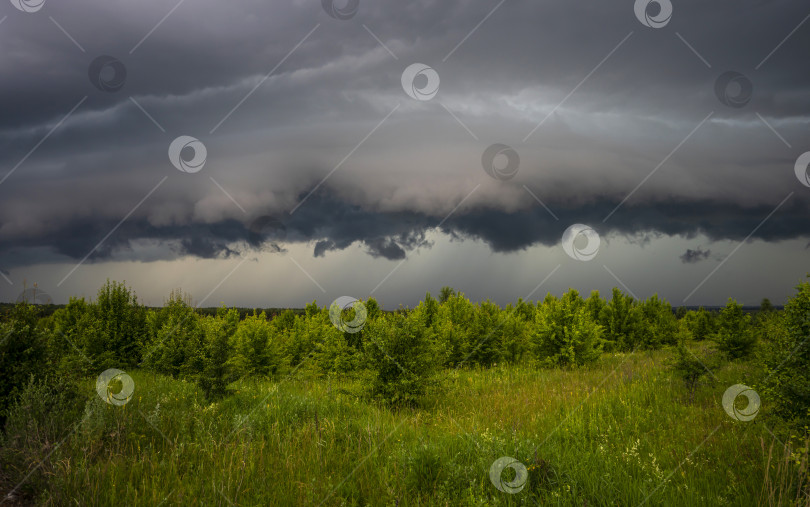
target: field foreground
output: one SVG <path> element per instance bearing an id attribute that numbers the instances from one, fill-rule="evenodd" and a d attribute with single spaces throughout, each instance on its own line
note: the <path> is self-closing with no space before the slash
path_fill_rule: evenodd
<path id="1" fill-rule="evenodd" d="M 765 493 L 778 487 L 773 465 L 769 484 L 765 479 L 766 462 L 772 444 L 772 462 L 782 457 L 783 446 L 772 437 L 767 404 L 752 422 L 732 420 L 720 404 L 726 387 L 747 381 L 746 363 L 728 363 L 692 396 L 670 370 L 672 350 L 605 355 L 592 366 L 570 370 L 501 366 L 483 370 L 459 370 L 445 373 L 444 392 L 431 398 L 423 408 L 394 411 L 368 402 L 358 395 L 360 380 L 335 380 L 301 372 L 280 382 L 237 382 L 235 395 L 209 405 L 194 384 L 144 371 L 129 371 L 136 384 L 132 400 L 122 407 L 105 404 L 87 384 L 89 403 L 73 432 L 54 453 L 29 482 L 35 483 L 41 471 L 50 486 L 37 503 L 89 505 L 405 505 L 749 505 L 766 503 Z M 498 490 L 488 478 L 491 463 L 507 455 L 526 465 L 529 479 L 521 492 L 510 494 Z M 507 468 L 502 479 L 507 482 L 513 472 Z"/>

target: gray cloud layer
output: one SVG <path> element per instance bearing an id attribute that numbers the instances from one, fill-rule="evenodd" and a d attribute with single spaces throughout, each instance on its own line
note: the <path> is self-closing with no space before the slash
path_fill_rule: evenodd
<path id="1" fill-rule="evenodd" d="M 497 252 L 519 251 L 535 244 L 554 245 L 571 222 L 589 223 L 601 233 L 744 239 L 791 192 L 795 192 L 752 237 L 770 242 L 809 236 L 810 192 L 797 181 L 791 168 L 799 154 L 809 149 L 805 139 L 810 116 L 810 24 L 785 38 L 809 12 L 800 1 L 677 2 L 671 22 L 661 30 L 644 27 L 634 16 L 631 3 L 505 1 L 478 29 L 473 30 L 499 3 L 466 1 L 361 2 L 356 16 L 344 22 L 327 16 L 319 2 L 199 1 L 184 3 L 149 34 L 173 6 L 154 0 L 139 2 L 78 0 L 69 4 L 49 1 L 40 12 L 25 15 L 7 4 L 0 33 L 3 43 L 0 132 L 0 208 L 0 267 L 81 260 L 131 211 L 130 217 L 91 254 L 89 261 L 229 257 L 259 246 L 252 222 L 259 216 L 274 215 L 285 228 L 285 238 L 270 237 L 265 245 L 310 241 L 316 258 L 359 242 L 370 256 L 397 260 L 418 248 L 431 248 L 424 234 L 434 227 L 453 237 L 481 239 Z M 432 66 L 442 78 L 437 98 L 421 103 L 406 96 L 399 82 L 403 69 L 415 61 Z M 167 147 L 180 134 L 200 138 L 209 153 L 204 170 L 183 175 L 168 162 Z M 481 168 L 481 153 L 496 141 L 513 147 L 521 156 L 520 173 L 508 182 L 494 181 Z M 121 91 L 106 94 L 89 83 L 88 66 L 99 55 L 113 55 L 126 65 L 127 79 Z M 742 73 L 753 83 L 753 97 L 742 109 L 725 106 L 714 94 L 715 79 L 727 69 Z M 690 249 L 681 259 L 688 264 L 707 256 Z M 133 207 L 166 176 L 167 180 L 134 212 Z M 526 189 L 534 193 L 560 220 L 556 220 Z M 57 125 L 85 96 L 85 100 L 63 124 Z"/>

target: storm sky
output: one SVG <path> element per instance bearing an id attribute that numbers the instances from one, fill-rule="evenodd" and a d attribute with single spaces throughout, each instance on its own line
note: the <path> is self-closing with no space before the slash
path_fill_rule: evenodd
<path id="1" fill-rule="evenodd" d="M 410 305 L 449 284 L 475 300 L 491 299 L 501 304 L 575 288 L 584 293 L 618 286 L 642 299 L 657 293 L 676 305 L 723 304 L 729 296 L 752 306 L 766 296 L 780 305 L 810 270 L 810 180 L 797 164 L 810 149 L 810 5 L 798 0 L 564 2 L 545 0 L 365 0 L 105 1 L 11 0 L 0 6 L 0 271 L 0 300 L 11 301 L 34 283 L 59 303 L 73 296 L 92 297 L 105 279 L 126 280 L 145 303 L 159 306 L 173 288 L 183 288 L 202 306 L 301 306 L 315 298 L 322 306 L 343 295 L 377 298 L 387 309 Z"/>

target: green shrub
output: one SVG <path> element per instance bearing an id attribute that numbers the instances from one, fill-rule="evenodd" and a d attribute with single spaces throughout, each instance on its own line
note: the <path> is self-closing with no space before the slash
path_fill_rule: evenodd
<path id="1" fill-rule="evenodd" d="M 734 300 L 730 298 L 726 306 L 721 310 L 717 320 L 717 331 L 714 336 L 718 344 L 718 350 L 723 353 L 730 359 L 734 359 L 746 357 L 751 353 L 756 342 L 756 336 L 751 324 L 751 316 L 745 313 L 741 305 Z"/>
<path id="2" fill-rule="evenodd" d="M 633 351 L 640 342 L 642 330 L 642 316 L 632 296 L 623 294 L 619 288 L 613 288 L 611 298 L 601 311 L 599 322 L 604 329 L 604 350 L 609 351 L 617 350 L 624 351 Z"/>
<path id="3" fill-rule="evenodd" d="M 578 365 L 596 360 L 601 353 L 601 345 L 602 327 L 592 319 L 584 301 L 575 289 L 570 289 L 559 300 L 549 293 L 536 313 L 535 322 L 536 326 L 532 338 L 537 357 L 543 362 L 554 365 Z"/>
<path id="4" fill-rule="evenodd" d="M 51 375 L 36 377 L 32 374 L 4 413 L 7 417 L 4 432 L 0 432 L 0 489 L 5 495 L 17 487 L 12 496 L 26 504 L 33 503 L 39 492 L 48 489 L 52 497 L 59 496 L 53 491 L 54 485 L 51 481 L 59 458 L 57 446 L 73 433 L 74 427 L 80 423 L 85 399 L 70 380 Z"/>
<path id="5" fill-rule="evenodd" d="M 761 388 L 775 404 L 778 412 L 785 418 L 804 428 L 810 427 L 810 283 L 805 282 L 797 286 L 797 293 L 789 299 L 784 308 L 784 314 L 781 318 L 773 317 L 766 322 L 767 346 L 763 348 L 763 361 L 765 368 L 765 377 Z"/>
<path id="6" fill-rule="evenodd" d="M 163 308 L 158 311 L 149 313 L 147 321 L 151 339 L 144 352 L 144 363 L 158 372 L 177 377 L 181 375 L 194 379 L 203 370 L 205 362 L 204 334 L 200 324 L 199 318 L 191 304 L 191 297 L 177 290 L 171 293 Z"/>
<path id="7" fill-rule="evenodd" d="M 690 395 L 690 399 L 693 401 L 697 387 L 703 377 L 709 372 L 705 366 L 705 358 L 701 360 L 694 353 L 687 349 L 687 341 L 692 337 L 686 324 L 682 319 L 679 326 L 676 335 L 677 344 L 676 347 L 676 357 L 673 365 L 673 369 L 676 373 L 684 382 L 684 384 Z"/>
<path id="8" fill-rule="evenodd" d="M 689 311 L 685 318 L 691 334 L 694 340 L 701 341 L 710 337 L 715 333 L 713 315 L 707 311 L 702 306 L 696 311 Z"/>
<path id="9" fill-rule="evenodd" d="M 676 343 L 676 335 L 678 332 L 678 322 L 673 312 L 670 304 L 656 295 L 653 296 L 637 305 L 643 320 L 637 346 L 643 349 L 657 349 L 665 345 L 672 345 Z"/>
<path id="10" fill-rule="evenodd" d="M 280 344 L 271 333 L 272 329 L 268 322 L 264 312 L 259 314 L 255 313 L 239 322 L 232 340 L 234 352 L 231 362 L 238 377 L 248 376 L 264 378 L 269 378 L 276 374 L 281 365 L 281 355 Z"/>
<path id="11" fill-rule="evenodd" d="M 8 321 L 0 325 L 0 417 L 0 429 L 5 419 L 5 414 L 13 399 L 27 383 L 31 374 L 39 377 L 50 370 L 47 352 L 49 337 L 43 329 L 38 326 L 39 311 L 37 307 L 23 302 L 16 305 L 12 310 Z"/>
<path id="12" fill-rule="evenodd" d="M 231 363 L 233 348 L 231 344 L 231 339 L 236 332 L 239 321 L 239 315 L 236 309 L 228 310 L 222 307 L 217 310 L 217 317 L 206 317 L 201 319 L 201 326 L 204 332 L 206 345 L 205 363 L 202 373 L 197 377 L 197 382 L 208 400 L 216 399 L 228 394 L 227 386 L 238 377 Z"/>
<path id="13" fill-rule="evenodd" d="M 365 329 L 367 339 L 364 345 L 366 362 L 371 374 L 368 390 L 372 396 L 392 405 L 416 405 L 431 387 L 435 387 L 434 374 L 438 365 L 426 328 L 416 319 L 399 314 L 390 314 L 368 324 Z"/>

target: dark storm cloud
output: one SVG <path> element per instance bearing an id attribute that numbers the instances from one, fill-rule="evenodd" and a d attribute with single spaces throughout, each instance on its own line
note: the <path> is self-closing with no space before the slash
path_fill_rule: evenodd
<path id="1" fill-rule="evenodd" d="M 518 251 L 534 244 L 554 245 L 570 222 L 591 223 L 603 234 L 660 234 L 738 240 L 745 238 L 792 187 L 797 193 L 752 237 L 772 241 L 808 236 L 806 188 L 781 176 L 801 151 L 810 116 L 810 30 L 807 24 L 764 60 L 807 13 L 800 1 L 677 2 L 671 23 L 660 31 L 642 26 L 633 15 L 632 4 L 507 1 L 470 35 L 498 3 L 470 1 L 362 2 L 357 15 L 347 22 L 329 18 L 318 2 L 186 2 L 142 41 L 172 7 L 160 1 L 79 2 L 48 2 L 41 13 L 26 15 L 7 6 L 0 36 L 4 49 L 0 87 L 0 179 L 18 164 L 85 95 L 87 99 L 0 187 L 0 264 L 5 268 L 54 260 L 84 258 L 165 173 L 173 177 L 90 256 L 91 262 L 138 254 L 138 242 L 151 239 L 164 246 L 142 260 L 191 255 L 206 258 L 231 257 L 259 243 L 249 220 L 266 212 L 282 217 L 286 238 L 262 237 L 265 246 L 311 241 L 316 258 L 359 242 L 371 256 L 399 260 L 415 249 L 429 247 L 424 235 L 449 213 L 466 175 L 454 183 L 423 175 L 449 173 L 459 153 L 473 152 L 476 163 L 489 140 L 512 143 L 523 159 L 520 184 L 541 181 L 559 222 L 540 207 L 514 202 L 514 193 L 486 200 L 474 197 L 441 225 L 441 231 L 457 237 L 481 239 L 498 252 Z M 179 176 L 168 163 L 166 149 L 177 135 L 196 135 L 210 151 L 205 174 Z M 602 221 L 640 180 L 711 110 L 716 114 L 674 158 L 679 186 L 660 184 L 666 167 L 602 225 Z M 416 60 L 434 67 L 442 78 L 439 97 L 428 104 L 408 100 L 398 83 L 403 69 Z M 714 94 L 715 79 L 727 69 L 743 73 L 753 84 L 753 99 L 741 110 L 724 106 Z M 117 93 L 100 92 L 88 79 L 88 68 L 98 55 L 114 55 L 127 67 L 127 81 Z M 524 145 L 521 141 L 631 30 L 633 34 Z M 292 216 L 288 213 L 348 153 L 346 165 Z M 468 135 L 440 105 L 448 103 L 482 141 L 470 148 Z M 367 144 L 356 145 L 400 101 L 403 106 Z M 212 174 L 248 209 L 243 214 L 212 186 Z M 765 117 L 795 147 L 788 150 L 754 113 Z M 362 25 L 373 31 L 399 59 L 391 58 Z M 419 160 L 400 162 L 413 153 L 427 153 L 428 165 Z M 77 48 L 48 17 L 58 22 L 86 51 Z M 705 65 L 675 33 L 680 34 L 712 67 Z M 138 107 L 143 107 L 160 125 L 156 126 Z M 263 82 L 269 71 L 283 60 L 275 73 Z M 244 98 L 244 104 L 219 123 Z M 532 150 L 541 161 L 532 166 Z"/>
<path id="2" fill-rule="evenodd" d="M 688 249 L 679 257 L 683 263 L 688 264 L 693 264 L 709 258 L 712 250 L 702 250 L 699 246 L 695 249 Z"/>
<path id="3" fill-rule="evenodd" d="M 125 258 L 134 246 L 146 240 L 164 244 L 163 255 L 165 259 L 188 255 L 201 258 L 227 258 L 267 247 L 278 252 L 285 243 L 310 242 L 316 257 L 327 255 L 331 251 L 343 250 L 356 243 L 364 245 L 369 255 L 394 260 L 404 259 L 408 252 L 431 245 L 425 239 L 426 232 L 437 227 L 440 218 L 417 213 L 374 213 L 324 194 L 311 197 L 306 213 L 294 214 L 284 221 L 284 240 L 270 232 L 258 242 L 251 225 L 234 220 L 188 226 L 155 226 L 142 219 L 134 219 L 127 222 L 88 258 L 90 262 Z M 772 207 L 745 208 L 706 202 L 673 202 L 634 206 L 602 225 L 600 220 L 616 206 L 614 202 L 602 201 L 570 209 L 562 208 L 556 211 L 566 222 L 556 220 L 542 208 L 510 213 L 495 209 L 480 209 L 448 218 L 440 227 L 443 232 L 461 239 L 483 240 L 495 252 L 513 252 L 538 244 L 549 246 L 558 244 L 564 229 L 574 220 L 595 224 L 599 234 L 606 237 L 617 234 L 632 236 L 652 231 L 672 236 L 693 237 L 699 233 L 713 239 L 743 240 L 772 211 Z M 112 222 L 92 221 L 73 226 L 47 238 L 32 238 L 14 243 L 0 242 L 0 250 L 31 249 L 41 252 L 36 256 L 9 258 L 8 262 L 20 265 L 64 259 L 79 260 L 91 251 L 99 238 L 116 225 Z M 810 210 L 810 202 L 797 200 L 784 206 L 776 219 L 761 226 L 752 237 L 769 241 L 778 241 L 810 234 L 805 218 Z M 688 249 L 680 258 L 685 263 L 693 263 L 709 257 L 710 250 Z"/>

